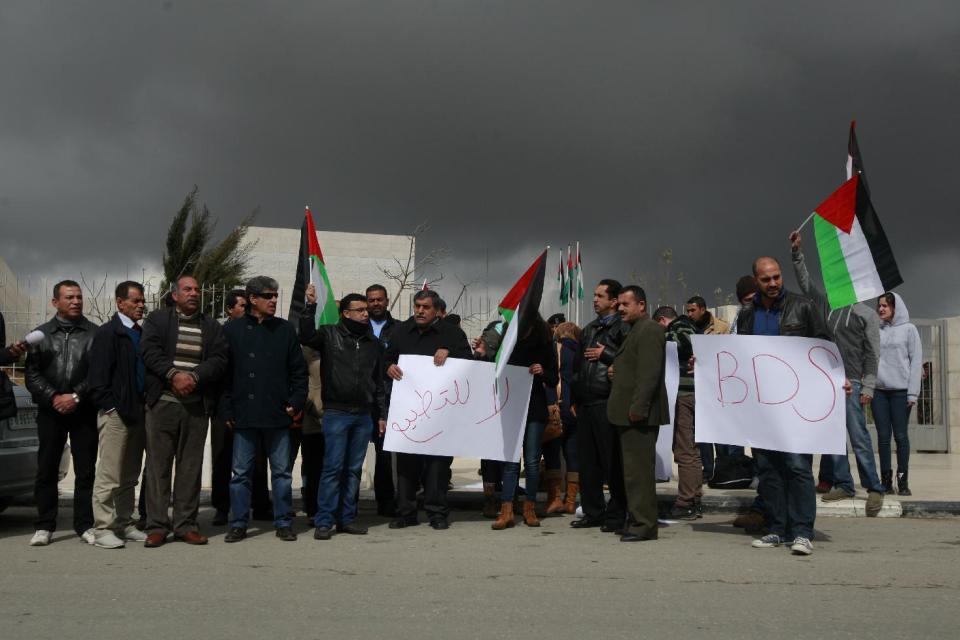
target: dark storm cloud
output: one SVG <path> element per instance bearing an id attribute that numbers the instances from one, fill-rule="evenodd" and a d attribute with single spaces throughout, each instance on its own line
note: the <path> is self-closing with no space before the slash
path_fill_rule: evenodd
<path id="1" fill-rule="evenodd" d="M 3 220 L 0 253 L 22 274 L 83 267 L 157 265 L 169 217 L 194 182 L 225 228 L 261 204 L 260 225 L 297 227 L 302 204 L 312 204 L 321 228 L 402 234 L 428 218 L 433 227 L 419 247 L 447 246 L 454 257 L 444 269 L 465 279 L 484 277 L 489 253 L 492 295 L 511 282 L 542 246 L 581 240 L 589 279 L 644 273 L 655 288 L 658 251 L 669 246 L 691 292 L 729 291 L 757 253 L 787 255 L 786 234 L 842 180 L 848 121 L 855 116 L 875 202 L 907 281 L 902 290 L 917 315 L 958 315 L 960 287 L 952 276 L 960 266 L 954 175 L 960 161 L 957 116 L 960 108 L 960 7 L 955 3 L 771 3 L 351 2 L 334 3 L 15 3 L 0 8 L 0 214 Z"/>

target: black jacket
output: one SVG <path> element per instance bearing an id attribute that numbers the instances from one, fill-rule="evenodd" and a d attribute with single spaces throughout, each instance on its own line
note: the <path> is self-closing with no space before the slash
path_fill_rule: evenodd
<path id="1" fill-rule="evenodd" d="M 65 329 L 55 317 L 37 328 L 44 333 L 44 338 L 40 343 L 29 346 L 25 369 L 26 385 L 36 404 L 43 408 L 52 410 L 53 395 L 67 393 L 75 393 L 80 397 L 81 403 L 80 410 L 89 406 L 87 375 L 89 362 L 89 350 L 97 326 L 85 318 L 78 320 L 70 330 Z"/>
<path id="2" fill-rule="evenodd" d="M 387 318 L 385 323 L 381 329 L 379 340 L 385 349 L 388 344 L 389 344 L 390 336 L 399 323 L 389 312 L 386 313 Z"/>
<path id="3" fill-rule="evenodd" d="M 438 318 L 435 322 L 422 331 L 417 327 L 414 318 L 395 324 L 392 330 L 389 343 L 385 349 L 383 365 L 385 369 L 398 362 L 400 354 L 433 356 L 439 348 L 448 349 L 452 358 L 473 359 L 472 349 L 464 332 L 459 328 Z M 387 406 L 389 406 L 389 396 L 392 389 L 392 380 L 386 378 Z"/>
<path id="4" fill-rule="evenodd" d="M 820 311 L 811 300 L 801 295 L 786 291 L 775 301 L 772 309 L 779 310 L 779 336 L 791 336 L 817 338 L 833 341 L 833 338 Z M 760 302 L 758 294 L 754 304 L 742 308 L 737 318 L 737 333 L 743 335 L 755 335 L 754 327 L 755 317 L 760 306 L 759 313 L 766 313 Z"/>
<path id="5" fill-rule="evenodd" d="M 237 429 L 258 429 L 287 428 L 293 423 L 286 411 L 286 407 L 291 406 L 296 413 L 304 409 L 308 392 L 308 370 L 294 326 L 288 321 L 275 317 L 259 322 L 255 316 L 249 315 L 227 322 L 223 329 L 230 351 L 230 362 L 220 414 L 225 420 L 233 420 Z"/>
<path id="6" fill-rule="evenodd" d="M 630 327 L 616 315 L 608 324 L 603 324 L 599 317 L 584 327 L 581 342 L 581 356 L 586 349 L 601 346 L 605 347 L 598 361 L 591 361 L 582 356 L 576 382 L 575 393 L 577 403 L 584 405 L 594 404 L 604 401 L 609 397 L 611 386 L 607 373 L 609 366 L 613 364 L 617 351 L 624 341 Z"/>
<path id="7" fill-rule="evenodd" d="M 442 348 L 450 351 L 450 357 L 466 359 L 472 359 L 472 350 L 464 332 L 453 324 L 437 320 L 421 332 L 412 318 L 393 326 L 389 343 L 386 348 L 384 366 L 397 363 L 401 354 L 433 356 L 437 350 Z"/>
<path id="8" fill-rule="evenodd" d="M 92 401 L 98 408 L 104 411 L 115 409 L 120 418 L 127 424 L 141 421 L 144 401 L 143 394 L 138 393 L 136 382 L 137 354 L 135 346 L 118 314 L 115 314 L 111 320 L 103 325 L 95 332 L 90 350 L 88 380 L 89 390 Z"/>
<path id="9" fill-rule="evenodd" d="M 547 399 L 545 385 L 555 388 L 559 381 L 557 357 L 552 339 L 538 340 L 536 336 L 531 336 L 518 341 L 507 364 L 528 367 L 533 364 L 540 364 L 543 369 L 543 373 L 534 376 L 528 408 L 527 423 L 534 422 L 545 423 L 548 418 Z"/>
<path id="10" fill-rule="evenodd" d="M 564 337 L 558 346 L 555 342 L 554 348 L 559 350 L 559 361 L 560 395 L 558 399 L 556 386 L 545 385 L 547 404 L 555 403 L 559 405 L 562 423 L 567 426 L 575 426 L 578 422 L 573 410 L 573 383 L 576 371 L 580 368 L 580 343 L 572 337 Z"/>
<path id="11" fill-rule="evenodd" d="M 0 315 L 0 367 L 5 367 L 13 364 L 17 360 L 7 348 L 5 325 L 5 321 L 1 312 Z"/>
<path id="12" fill-rule="evenodd" d="M 300 319 L 300 343 L 319 351 L 321 360 L 321 392 L 324 408 L 354 413 L 369 413 L 375 406 L 377 414 L 386 416 L 384 392 L 381 344 L 369 328 L 366 333 L 358 337 L 349 331 L 342 321 L 335 325 L 328 325 L 315 328 L 315 315 L 316 305 L 307 305 Z"/>
<path id="13" fill-rule="evenodd" d="M 175 368 L 173 362 L 179 330 L 178 313 L 175 306 L 152 311 L 144 320 L 141 341 L 141 356 L 146 367 L 145 386 L 145 403 L 151 408 L 159 399 L 161 394 L 168 386 L 168 373 Z M 191 372 L 197 377 L 197 391 L 202 395 L 205 409 L 208 415 L 214 415 L 220 389 L 218 384 L 224 375 L 228 362 L 228 349 L 221 324 L 201 313 L 201 364 Z"/>

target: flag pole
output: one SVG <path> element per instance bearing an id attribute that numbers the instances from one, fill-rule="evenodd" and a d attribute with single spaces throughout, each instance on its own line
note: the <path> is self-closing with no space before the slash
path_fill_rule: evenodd
<path id="1" fill-rule="evenodd" d="M 577 296 L 577 300 L 575 305 L 573 317 L 574 317 L 573 322 L 579 325 L 580 306 L 579 293 L 579 289 L 577 286 L 574 290 Z M 574 258 L 575 264 L 575 271 L 577 274 L 577 282 L 579 282 L 579 266 L 576 262 L 576 258 L 579 254 L 579 241 L 575 242 L 576 253 Z"/>
<path id="2" fill-rule="evenodd" d="M 817 212 L 812 212 L 803 222 L 796 230 L 797 232 L 801 231 L 806 224 L 811 220 L 816 213 Z"/>

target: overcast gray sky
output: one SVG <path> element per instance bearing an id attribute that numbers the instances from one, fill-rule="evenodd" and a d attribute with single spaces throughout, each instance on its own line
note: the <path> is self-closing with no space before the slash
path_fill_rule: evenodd
<path id="1" fill-rule="evenodd" d="M 221 233 L 259 204 L 261 225 L 298 227 L 304 203 L 312 205 L 320 229 L 403 234 L 427 218 L 433 226 L 420 247 L 445 246 L 454 254 L 442 270 L 465 279 L 483 278 L 488 250 L 492 293 L 513 281 L 541 247 L 581 240 L 587 280 L 644 273 L 655 289 L 658 251 L 670 246 L 691 293 L 730 290 L 756 254 L 788 255 L 786 234 L 843 180 L 848 121 L 855 117 L 874 202 L 907 282 L 900 290 L 916 316 L 960 315 L 957 172 L 960 167 L 960 2 L 617 2 L 437 0 L 430 2 L 47 2 L 32 0 L 0 4 L 0 254 L 21 274 L 65 276 L 77 271 L 158 264 L 168 220 L 193 183 L 219 220 Z M 555 276 L 556 253 L 547 274 Z"/>

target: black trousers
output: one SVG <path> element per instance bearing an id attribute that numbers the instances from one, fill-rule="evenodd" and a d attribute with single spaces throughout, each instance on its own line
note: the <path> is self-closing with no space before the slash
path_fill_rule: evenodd
<path id="1" fill-rule="evenodd" d="M 227 428 L 223 420 L 214 417 L 211 422 L 211 455 L 212 459 L 211 504 L 217 511 L 230 512 L 230 495 L 229 486 L 232 474 L 233 431 Z M 267 486 L 267 462 L 261 447 L 258 446 L 253 478 L 252 497 L 252 509 L 258 513 L 272 514 L 272 504 Z M 291 453 L 295 458 L 295 451 L 291 441 Z"/>
<path id="2" fill-rule="evenodd" d="M 75 479 L 73 505 L 73 527 L 78 535 L 93 527 L 92 492 L 94 483 L 98 445 L 98 433 L 95 413 L 89 409 L 64 416 L 50 409 L 39 408 L 37 415 L 38 437 L 38 466 L 35 485 L 35 498 L 38 514 L 35 526 L 37 530 L 55 531 L 58 509 L 58 485 L 60 464 L 66 442 L 69 436 Z"/>
<path id="3" fill-rule="evenodd" d="M 579 456 L 581 506 L 585 516 L 619 527 L 624 523 L 626 516 L 626 494 L 624 486 L 622 458 L 619 434 L 616 427 L 608 423 L 607 416 L 607 402 L 602 402 L 578 407 L 577 451 Z M 606 503 L 603 490 L 604 481 L 609 486 L 610 500 Z"/>
<path id="4" fill-rule="evenodd" d="M 322 433 L 303 433 L 301 442 L 302 458 L 301 470 L 303 478 L 303 484 L 301 489 L 305 512 L 309 518 L 313 518 L 318 508 L 318 490 L 323 467 L 325 448 L 324 437 Z"/>
<path id="5" fill-rule="evenodd" d="M 393 453 L 383 449 L 384 437 L 375 433 L 373 440 L 375 445 L 376 452 L 374 478 L 375 499 L 380 507 L 393 506 L 396 498 L 393 477 L 393 465 L 392 461 Z"/>
<path id="6" fill-rule="evenodd" d="M 447 519 L 449 515 L 447 500 L 447 489 L 452 457 L 396 453 L 398 482 L 397 507 L 398 517 L 410 520 L 416 519 L 417 515 L 416 492 L 422 476 L 424 487 L 424 507 L 430 521 Z"/>

